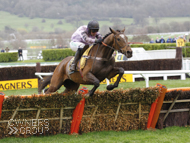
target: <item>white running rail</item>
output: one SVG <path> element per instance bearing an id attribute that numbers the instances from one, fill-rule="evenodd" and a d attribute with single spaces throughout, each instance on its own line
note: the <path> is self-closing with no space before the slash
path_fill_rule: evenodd
<path id="1" fill-rule="evenodd" d="M 163 76 L 165 81 L 166 79 L 167 81 L 167 76 L 170 76 L 181 75 L 181 80 L 185 80 L 186 79 L 185 74 L 186 73 L 190 75 L 190 70 L 159 70 L 155 71 L 126 71 L 123 73 L 127 74 L 140 75 L 145 79 L 146 87 L 149 87 L 149 77 L 158 77 Z M 49 76 L 54 74 L 52 73 L 42 73 L 36 72 L 35 75 L 39 77 L 39 78 L 43 80 L 43 77 L 41 76 Z M 107 85 L 109 85 L 109 81 L 107 78 Z"/>

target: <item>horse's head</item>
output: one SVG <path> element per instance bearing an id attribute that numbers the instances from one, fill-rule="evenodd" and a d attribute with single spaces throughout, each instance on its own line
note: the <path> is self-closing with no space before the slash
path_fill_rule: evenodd
<path id="1" fill-rule="evenodd" d="M 128 43 L 128 39 L 127 35 L 126 37 L 124 33 L 125 29 L 124 29 L 121 31 L 116 31 L 110 28 L 110 31 L 114 34 L 113 45 L 113 46 L 115 49 L 116 50 L 119 52 L 120 52 L 126 56 L 127 58 L 131 58 L 132 56 L 132 52 L 131 48 Z"/>

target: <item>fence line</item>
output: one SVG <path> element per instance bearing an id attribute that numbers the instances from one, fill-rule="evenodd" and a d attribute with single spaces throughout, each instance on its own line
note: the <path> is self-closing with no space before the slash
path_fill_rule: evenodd
<path id="1" fill-rule="evenodd" d="M 123 73 L 128 74 L 138 75 L 137 77 L 139 77 L 139 75 L 144 78 L 145 79 L 146 87 L 149 87 L 149 77 L 160 77 L 160 76 L 164 77 L 164 80 L 167 80 L 167 76 L 181 75 L 181 80 L 185 80 L 186 79 L 185 74 L 186 73 L 190 75 L 190 70 L 159 70 L 155 71 L 126 71 Z M 52 73 L 44 73 L 36 72 L 35 75 L 39 77 L 41 79 L 43 79 L 42 75 L 43 76 L 49 76 L 54 74 Z M 106 79 L 107 83 L 107 85 L 109 85 L 109 81 L 110 80 Z M 133 77 L 133 81 L 134 83 L 134 79 Z"/>

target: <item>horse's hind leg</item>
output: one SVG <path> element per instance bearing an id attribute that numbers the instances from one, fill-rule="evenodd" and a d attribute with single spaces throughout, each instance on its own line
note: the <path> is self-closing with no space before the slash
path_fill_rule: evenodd
<path id="1" fill-rule="evenodd" d="M 65 90 L 61 93 L 66 93 L 72 91 L 77 91 L 80 85 L 80 84 L 74 82 L 68 79 L 66 80 L 65 80 L 63 84 L 64 84 L 65 88 Z"/>
<path id="2" fill-rule="evenodd" d="M 124 73 L 124 69 L 120 67 L 114 67 L 110 74 L 109 74 L 107 78 L 110 79 L 118 74 L 120 75 L 117 77 L 116 83 L 115 81 L 114 85 L 109 85 L 107 86 L 107 90 L 111 90 L 115 88 L 116 87 L 118 87 L 119 83 L 119 82 L 121 78 Z"/>

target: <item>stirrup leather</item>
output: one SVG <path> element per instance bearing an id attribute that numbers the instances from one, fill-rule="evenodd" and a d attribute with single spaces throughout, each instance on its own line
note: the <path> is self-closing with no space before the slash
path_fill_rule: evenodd
<path id="1" fill-rule="evenodd" d="M 76 71 L 76 64 L 72 63 L 70 67 L 71 72 L 72 71 Z"/>

